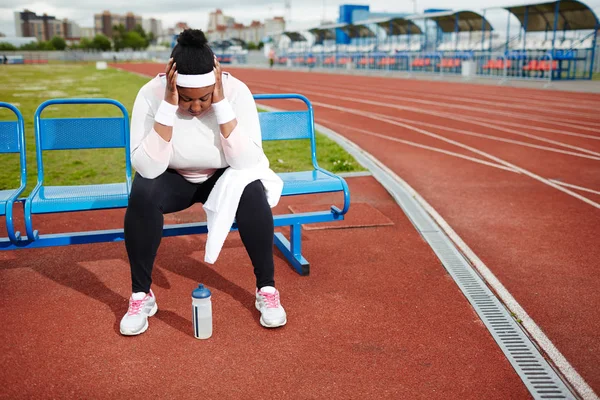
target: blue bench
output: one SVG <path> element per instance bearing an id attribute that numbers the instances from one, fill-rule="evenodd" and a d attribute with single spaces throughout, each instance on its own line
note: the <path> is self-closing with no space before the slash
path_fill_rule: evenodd
<path id="1" fill-rule="evenodd" d="M 10 108 L 17 116 L 17 122 L 0 122 L 0 151 L 5 152 L 19 152 L 21 156 L 21 187 L 6 194 L 6 200 L 0 205 L 6 212 L 8 238 L 0 238 L 0 250 L 8 250 L 119 241 L 124 239 L 123 229 L 71 232 L 56 234 L 41 234 L 34 228 L 33 215 L 119 208 L 127 207 L 132 178 L 129 145 L 129 117 L 126 109 L 119 102 L 109 99 L 54 99 L 43 102 L 36 111 L 34 121 L 37 166 L 37 185 L 26 198 L 19 198 L 26 184 L 25 153 L 23 119 L 17 109 L 5 103 L 0 103 L 0 107 Z M 308 99 L 298 94 L 262 94 L 254 96 L 255 100 L 301 100 L 305 106 L 302 110 L 259 113 L 263 141 L 309 139 L 311 148 L 312 170 L 278 174 L 284 182 L 283 196 L 339 192 L 343 194 L 343 208 L 333 206 L 322 211 L 305 213 L 274 215 L 275 227 L 290 226 L 290 240 L 277 231 L 274 238 L 275 244 L 297 272 L 303 275 L 309 275 L 309 263 L 301 254 L 301 225 L 339 220 L 343 220 L 350 204 L 350 194 L 344 179 L 319 167 L 317 163 L 313 109 Z M 125 157 L 124 181 L 120 183 L 70 186 L 46 186 L 44 178 L 44 154 L 49 151 L 100 148 L 123 148 Z M 121 113 L 120 117 L 100 118 L 42 118 L 43 111 L 51 105 L 102 104 L 115 106 Z M 206 223 L 196 223 L 165 225 L 162 232 L 164 237 L 207 233 Z M 14 231 L 12 208 L 15 202 L 23 202 L 26 237 Z M 235 222 L 231 230 L 238 229 Z"/>
<path id="2" fill-rule="evenodd" d="M 14 189 L 0 190 L 0 216 L 5 216 L 7 229 L 10 242 L 15 243 L 21 239 L 20 233 L 14 231 L 13 216 L 13 209 L 14 204 L 25 189 L 27 176 L 26 173 L 26 154 L 24 124 L 23 116 L 17 108 L 8 103 L 0 102 L 0 108 L 8 109 L 15 115 L 16 121 L 0 121 L 0 153 L 9 154 L 7 153 L 19 154 L 20 172 L 20 187 Z M 7 243 L 5 238 L 2 243 Z"/>

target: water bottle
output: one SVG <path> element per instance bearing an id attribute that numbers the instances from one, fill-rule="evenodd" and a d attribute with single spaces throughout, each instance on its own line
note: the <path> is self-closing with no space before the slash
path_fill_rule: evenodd
<path id="1" fill-rule="evenodd" d="M 211 293 L 203 284 L 199 284 L 197 288 L 192 293 L 192 318 L 195 338 L 200 339 L 209 339 L 212 335 L 212 314 Z"/>

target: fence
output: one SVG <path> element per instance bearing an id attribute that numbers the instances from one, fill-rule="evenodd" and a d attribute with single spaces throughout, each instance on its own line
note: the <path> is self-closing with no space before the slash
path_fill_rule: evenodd
<path id="1" fill-rule="evenodd" d="M 312 68 L 355 70 L 370 70 L 388 72 L 405 72 L 409 75 L 416 74 L 432 74 L 440 76 L 449 75 L 460 76 L 464 79 L 479 78 L 493 78 L 503 82 L 514 80 L 526 80 L 548 82 L 555 80 L 576 79 L 589 79 L 591 56 L 591 50 L 579 51 L 559 50 L 554 53 L 543 51 L 479 52 L 470 51 L 458 52 L 408 52 L 391 54 L 382 52 L 360 53 L 289 53 L 278 58 L 277 62 L 280 66 Z"/>
<path id="2" fill-rule="evenodd" d="M 594 71 L 594 73 L 600 74 L 600 44 L 597 45 L 595 52 Z"/>
<path id="3" fill-rule="evenodd" d="M 167 62 L 170 56 L 171 50 L 155 51 L 132 51 L 104 52 L 96 50 L 76 50 L 54 51 L 6 51 L 0 52 L 0 62 L 3 55 L 6 55 L 9 63 L 14 64 L 44 64 L 50 61 L 59 62 L 89 62 L 102 61 L 115 62 L 138 61 L 148 61 Z M 243 64 L 248 63 L 248 52 L 222 52 L 218 51 L 214 53 L 220 58 L 222 63 Z"/>

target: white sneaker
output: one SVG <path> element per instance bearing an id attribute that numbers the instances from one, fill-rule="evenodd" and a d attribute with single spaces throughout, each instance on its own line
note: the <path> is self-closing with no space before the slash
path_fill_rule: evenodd
<path id="1" fill-rule="evenodd" d="M 154 315 L 158 310 L 155 297 L 151 289 L 148 294 L 141 292 L 133 293 L 129 300 L 129 307 L 127 312 L 122 319 L 120 323 L 120 331 L 122 335 L 137 335 L 145 332 L 148 328 L 148 317 Z"/>
<path id="2" fill-rule="evenodd" d="M 261 313 L 260 322 L 262 326 L 269 328 L 276 328 L 285 325 L 287 321 L 285 310 L 281 305 L 279 291 L 271 286 L 266 286 L 256 291 L 256 299 L 255 306 Z"/>

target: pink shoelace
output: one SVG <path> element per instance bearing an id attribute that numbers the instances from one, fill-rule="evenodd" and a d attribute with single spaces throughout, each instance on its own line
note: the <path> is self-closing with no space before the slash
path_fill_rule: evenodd
<path id="1" fill-rule="evenodd" d="M 278 308 L 279 306 L 279 294 L 278 292 L 272 293 L 260 292 L 260 293 L 265 299 L 266 307 L 269 308 Z"/>
<path id="2" fill-rule="evenodd" d="M 143 301 L 144 300 L 132 300 L 130 299 L 129 307 L 127 315 L 136 315 L 140 313 L 142 307 Z"/>

